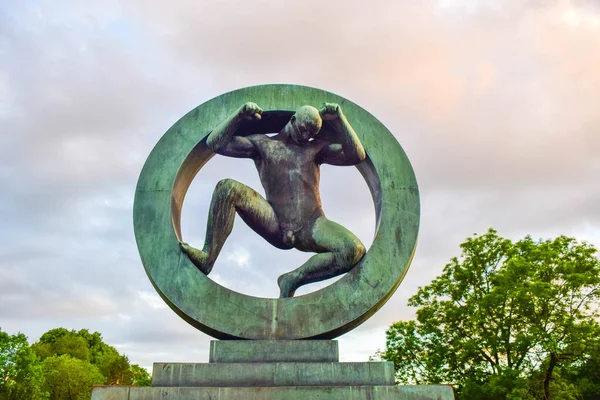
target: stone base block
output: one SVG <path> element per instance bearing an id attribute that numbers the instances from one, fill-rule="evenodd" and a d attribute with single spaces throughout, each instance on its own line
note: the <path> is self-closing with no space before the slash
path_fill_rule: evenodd
<path id="1" fill-rule="evenodd" d="M 268 362 L 339 362 L 339 357 L 338 342 L 334 340 L 254 340 L 250 341 L 246 340 L 215 340 L 210 343 L 209 363 L 252 363 L 259 362 L 263 363 Z"/>
<path id="2" fill-rule="evenodd" d="M 99 386 L 95 387 L 92 393 L 92 400 L 163 400 L 167 399 L 190 400 L 305 400 L 442 400 L 455 400 L 454 390 L 449 386 L 439 385 L 423 386 L 357 386 L 335 387 L 235 387 L 222 388 L 210 387 L 129 387 Z"/>
<path id="3" fill-rule="evenodd" d="M 155 363 L 152 376 L 152 385 L 156 387 L 250 387 L 279 386 L 353 386 L 376 385 L 394 385 L 394 374 L 393 363 L 389 362 L 323 363 L 287 363 Z"/>

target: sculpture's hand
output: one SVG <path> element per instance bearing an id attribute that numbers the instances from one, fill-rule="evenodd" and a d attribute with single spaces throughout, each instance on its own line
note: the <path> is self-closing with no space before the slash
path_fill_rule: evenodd
<path id="1" fill-rule="evenodd" d="M 342 111 L 341 112 L 341 107 L 336 103 L 324 103 L 319 110 L 320 115 L 323 120 L 332 120 L 339 119 Z"/>
<path id="2" fill-rule="evenodd" d="M 247 120 L 261 120 L 261 115 L 263 111 L 257 104 L 252 102 L 245 103 L 240 109 L 239 112 L 240 117 Z"/>

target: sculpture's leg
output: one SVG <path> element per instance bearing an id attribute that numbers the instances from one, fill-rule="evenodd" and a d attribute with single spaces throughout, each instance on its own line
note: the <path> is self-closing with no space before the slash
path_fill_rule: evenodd
<path id="1" fill-rule="evenodd" d="M 306 240 L 301 234 L 297 237 L 303 241 L 302 246 L 312 251 L 319 252 L 294 271 L 281 275 L 278 279 L 278 284 L 280 288 L 280 297 L 292 297 L 297 289 L 303 285 L 328 279 L 350 271 L 360 260 L 365 255 L 365 248 L 361 241 L 351 232 L 342 226 L 321 216 L 316 221 L 312 228 L 310 237 Z"/>
<path id="2" fill-rule="evenodd" d="M 202 250 L 196 249 L 184 243 L 180 244 L 182 249 L 196 266 L 205 274 L 209 274 L 223 246 L 233 227 L 236 211 L 250 227 L 274 245 L 279 245 L 278 241 L 281 237 L 278 220 L 272 207 L 260 194 L 244 184 L 231 179 L 224 179 L 218 183 L 214 191 L 209 211 L 205 242 Z"/>

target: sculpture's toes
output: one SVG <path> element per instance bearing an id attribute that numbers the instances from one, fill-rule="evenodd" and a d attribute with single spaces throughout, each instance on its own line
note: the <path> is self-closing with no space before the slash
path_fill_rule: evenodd
<path id="1" fill-rule="evenodd" d="M 280 298 L 288 298 L 293 296 L 295 292 L 294 281 L 293 277 L 291 273 L 287 273 L 280 276 L 277 281 L 278 285 L 280 289 Z"/>
<path id="2" fill-rule="evenodd" d="M 191 246 L 184 242 L 180 242 L 180 247 L 182 250 L 188 257 L 193 264 L 202 272 L 206 275 L 208 275 L 212 269 L 208 262 L 208 255 L 204 252 Z"/>

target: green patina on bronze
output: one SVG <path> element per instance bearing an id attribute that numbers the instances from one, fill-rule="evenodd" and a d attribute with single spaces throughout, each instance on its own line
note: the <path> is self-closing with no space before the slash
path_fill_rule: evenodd
<path id="1" fill-rule="evenodd" d="M 371 316 L 385 303 L 397 288 L 409 267 L 416 244 L 419 220 L 419 200 L 417 183 L 410 162 L 395 138 L 377 119 L 355 104 L 339 96 L 319 89 L 290 85 L 264 85 L 240 89 L 220 96 L 201 105 L 186 115 L 167 131 L 153 150 L 143 168 L 137 187 L 134 208 L 134 227 L 139 251 L 148 276 L 161 297 L 184 319 L 197 328 L 219 339 L 289 339 L 334 338 L 354 328 Z M 367 153 L 367 159 L 357 166 L 371 190 L 376 210 L 376 232 L 373 244 L 359 263 L 341 279 L 328 287 L 303 296 L 274 299 L 252 297 L 228 290 L 214 282 L 199 270 L 180 249 L 181 234 L 180 225 L 181 210 L 186 191 L 197 172 L 215 154 L 206 146 L 206 138 L 211 131 L 243 104 L 251 101 L 261 105 L 265 116 L 271 115 L 275 121 L 279 114 L 289 115 L 303 105 L 339 104 L 350 121 Z M 263 132 L 270 132 L 268 118 L 264 118 Z"/>

